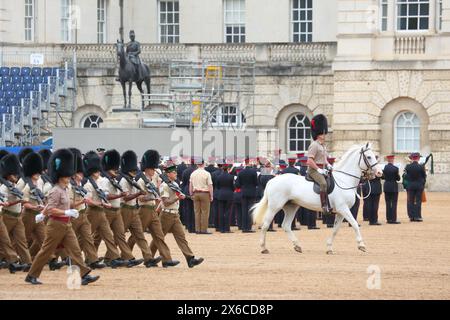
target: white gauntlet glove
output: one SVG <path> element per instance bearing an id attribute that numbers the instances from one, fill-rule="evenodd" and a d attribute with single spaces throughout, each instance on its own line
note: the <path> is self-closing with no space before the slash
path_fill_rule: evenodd
<path id="1" fill-rule="evenodd" d="M 318 172 L 323 175 L 327 174 L 326 173 L 326 170 L 322 169 L 323 168 L 318 168 L 317 171 Z"/>
<path id="2" fill-rule="evenodd" d="M 35 218 L 35 222 L 38 223 L 39 223 L 45 220 L 45 215 L 41 213 L 41 214 L 36 215 Z"/>
<path id="3" fill-rule="evenodd" d="M 70 209 L 65 211 L 65 216 L 70 217 L 72 217 L 76 219 L 79 217 L 79 212 L 76 210 L 74 209 Z"/>
<path id="4" fill-rule="evenodd" d="M 333 167 L 329 164 L 328 165 L 327 163 L 326 168 L 328 171 L 332 171 Z"/>

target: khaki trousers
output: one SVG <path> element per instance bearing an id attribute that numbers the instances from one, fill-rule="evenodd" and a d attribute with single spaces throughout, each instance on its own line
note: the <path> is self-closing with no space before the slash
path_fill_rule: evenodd
<path id="1" fill-rule="evenodd" d="M 92 235 L 92 230 L 91 225 L 88 220 L 87 215 L 85 211 L 81 211 L 79 217 L 76 219 L 72 219 L 71 224 L 72 222 L 72 228 L 76 235 L 81 249 L 84 253 L 87 264 L 90 264 L 98 261 L 97 249 L 96 249 Z"/>
<path id="2" fill-rule="evenodd" d="M 309 167 L 308 168 L 308 173 L 310 177 L 314 179 L 320 186 L 320 192 L 327 192 L 327 183 L 325 177 L 316 170 Z"/>
<path id="3" fill-rule="evenodd" d="M 66 223 L 50 219 L 47 225 L 45 239 L 41 249 L 35 258 L 29 272 L 30 276 L 38 278 L 41 273 L 43 268 L 47 263 L 49 259 L 55 251 L 59 244 L 63 245 L 68 255 L 71 259 L 73 264 L 79 266 L 80 270 L 80 275 L 83 277 L 91 271 L 83 262 L 81 251 L 74 231 L 73 231 L 71 223 Z"/>
<path id="4" fill-rule="evenodd" d="M 194 193 L 193 197 L 195 216 L 195 232 L 207 232 L 209 222 L 210 206 L 210 193 Z"/>
<path id="5" fill-rule="evenodd" d="M 188 259 L 194 256 L 193 252 L 191 250 L 185 237 L 184 228 L 180 220 L 179 214 L 169 213 L 165 213 L 163 212 L 160 217 L 162 229 L 164 236 L 168 233 L 172 233 L 178 246 L 182 252 L 184 256 Z M 153 255 L 156 253 L 157 247 L 154 240 L 150 246 Z"/>
<path id="6" fill-rule="evenodd" d="M 138 212 L 141 222 L 143 230 L 149 229 L 152 237 L 152 243 L 155 245 L 163 259 L 163 262 L 172 261 L 170 250 L 164 240 L 164 236 L 160 220 L 155 210 L 155 207 L 141 206 Z M 136 242 L 135 238 L 132 234 L 128 240 L 128 244 L 132 250 Z M 154 257 L 154 253 L 152 251 L 152 257 Z"/>
<path id="7" fill-rule="evenodd" d="M 31 264 L 32 260 L 29 252 L 25 232 L 25 228 L 23 223 L 21 217 L 17 217 L 9 215 L 5 212 L 5 209 L 3 209 L 3 221 L 7 229 L 9 236 L 10 240 L 19 256 L 22 263 L 27 264 Z"/>
<path id="8" fill-rule="evenodd" d="M 126 241 L 125 230 L 123 221 L 122 216 L 119 209 L 115 211 L 107 209 L 104 209 L 105 215 L 113 234 L 113 237 L 116 245 L 118 246 L 121 253 L 121 258 L 125 260 L 129 260 L 134 259 L 132 252 Z M 108 249 L 105 255 L 105 260 L 111 260 L 112 253 Z M 98 249 L 101 239 L 98 236 L 94 238 L 95 245 Z"/>
<path id="9" fill-rule="evenodd" d="M 132 237 L 134 237 L 136 243 L 141 250 L 144 260 L 147 261 L 153 258 L 153 256 L 150 250 L 148 242 L 147 242 L 144 234 L 142 225 L 141 220 L 138 214 L 136 209 L 126 206 L 122 206 L 120 211 L 122 216 L 125 230 L 129 230 Z"/>
<path id="10" fill-rule="evenodd" d="M 33 211 L 31 210 L 25 209 L 22 215 L 22 221 L 24 225 L 25 229 L 25 233 L 29 249 L 29 252 L 33 260 L 39 251 L 42 245 L 45 238 L 45 226 L 44 222 L 36 223 L 35 218 L 40 212 Z"/>
<path id="11" fill-rule="evenodd" d="M 0 256 L 1 258 L 5 258 L 8 263 L 12 263 L 17 262 L 18 258 L 17 259 L 17 254 L 14 249 L 11 243 L 9 236 L 8 231 L 3 221 L 2 215 L 0 215 Z"/>
<path id="12" fill-rule="evenodd" d="M 91 235 L 97 233 L 102 240 L 104 241 L 108 251 L 110 251 L 111 257 L 112 260 L 120 258 L 120 254 L 115 244 L 113 234 L 109 225 L 108 221 L 102 208 L 93 208 L 88 207 L 86 210 L 86 214 L 89 222 L 91 225 Z"/>

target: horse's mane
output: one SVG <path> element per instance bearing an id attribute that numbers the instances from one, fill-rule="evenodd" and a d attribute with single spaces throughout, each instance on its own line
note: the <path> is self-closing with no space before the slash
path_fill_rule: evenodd
<path id="1" fill-rule="evenodd" d="M 334 166 L 336 169 L 340 169 L 342 166 L 350 156 L 351 155 L 355 152 L 361 150 L 362 146 L 360 145 L 353 145 L 348 151 L 344 153 L 342 157 L 338 160 Z"/>

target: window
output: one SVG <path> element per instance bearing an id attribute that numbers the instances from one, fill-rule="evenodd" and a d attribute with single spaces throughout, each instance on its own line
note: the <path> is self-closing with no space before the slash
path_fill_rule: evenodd
<path id="1" fill-rule="evenodd" d="M 442 21 L 443 7 L 442 0 L 439 0 L 438 3 L 438 9 L 437 7 L 438 13 L 438 25 L 437 29 L 440 31 L 442 30 Z"/>
<path id="2" fill-rule="evenodd" d="M 96 115 L 88 115 L 90 116 L 86 117 L 82 124 L 83 128 L 99 128 L 101 123 L 103 123 L 103 119 L 100 117 Z"/>
<path id="3" fill-rule="evenodd" d="M 429 0 L 397 0 L 397 30 L 429 30 Z"/>
<path id="4" fill-rule="evenodd" d="M 246 39 L 245 20 L 245 0 L 224 0 L 224 10 L 225 18 L 224 16 L 225 26 L 225 43 L 245 43 Z"/>
<path id="5" fill-rule="evenodd" d="M 310 120 L 303 114 L 297 114 L 292 116 L 288 122 L 288 136 L 287 138 L 288 142 L 288 146 L 289 152 L 303 152 L 308 149 L 311 142 L 311 127 Z"/>
<path id="6" fill-rule="evenodd" d="M 211 123 L 215 125 L 235 125 L 240 126 L 240 125 L 245 123 L 246 121 L 245 117 L 242 113 L 238 111 L 236 106 L 225 106 L 218 108 L 216 112 L 212 115 L 211 119 Z"/>
<path id="7" fill-rule="evenodd" d="M 387 31 L 388 15 L 388 1 L 386 0 L 381 0 L 381 31 Z"/>
<path id="8" fill-rule="evenodd" d="M 180 35 L 179 26 L 179 1 L 159 1 L 159 21 L 160 43 L 179 43 L 179 33 Z"/>
<path id="9" fill-rule="evenodd" d="M 64 42 L 70 42 L 71 40 L 71 12 L 72 0 L 61 0 L 61 40 Z"/>
<path id="10" fill-rule="evenodd" d="M 25 0 L 25 41 L 34 41 L 35 39 L 35 0 Z"/>
<path id="11" fill-rule="evenodd" d="M 106 0 L 97 0 L 97 42 L 100 43 L 106 43 Z"/>
<path id="12" fill-rule="evenodd" d="M 403 112 L 396 118 L 395 123 L 395 152 L 412 152 L 420 150 L 420 121 L 416 114 L 409 112 Z"/>
<path id="13" fill-rule="evenodd" d="M 312 22 L 313 18 L 312 13 L 312 0 L 292 0 L 292 26 L 293 42 L 312 42 Z"/>

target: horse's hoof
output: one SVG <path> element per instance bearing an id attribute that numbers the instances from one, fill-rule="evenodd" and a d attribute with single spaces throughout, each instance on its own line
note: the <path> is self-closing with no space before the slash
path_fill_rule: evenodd
<path id="1" fill-rule="evenodd" d="M 302 253 L 302 250 L 300 246 L 296 246 L 295 245 L 294 250 L 300 253 Z"/>
<path id="2" fill-rule="evenodd" d="M 269 250 L 267 249 L 265 249 L 260 252 L 263 254 L 269 254 Z"/>
<path id="3" fill-rule="evenodd" d="M 365 246 L 358 246 L 358 249 L 363 252 L 367 252 L 367 250 Z"/>
<path id="4" fill-rule="evenodd" d="M 333 255 L 334 253 L 334 251 L 332 250 L 327 250 L 326 253 L 328 255 Z"/>

